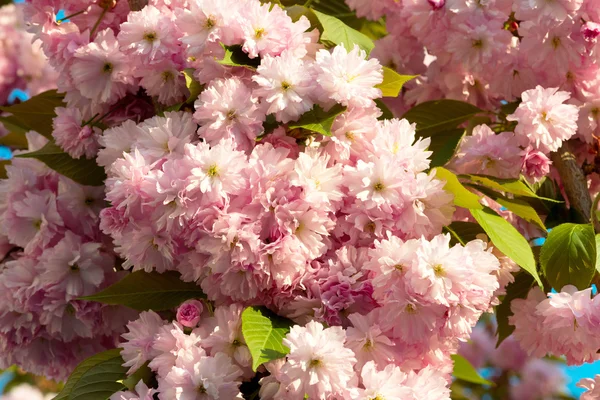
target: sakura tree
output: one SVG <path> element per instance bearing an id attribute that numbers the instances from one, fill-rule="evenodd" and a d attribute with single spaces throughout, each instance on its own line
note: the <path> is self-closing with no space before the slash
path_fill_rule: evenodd
<path id="1" fill-rule="evenodd" d="M 0 271 L 0 368 L 16 364 L 29 372 L 66 382 L 56 400 L 209 399 L 562 399 L 561 372 L 544 357 L 551 356 L 573 365 L 599 360 L 600 302 L 591 285 L 600 282 L 597 247 L 600 152 L 598 139 L 600 2 L 595 0 L 382 0 L 377 2 L 362 0 L 128 0 L 27 0 L 22 7 L 28 30 L 58 76 L 55 89 L 2 109 L 9 134 L 0 140 L 16 149 L 0 183 L 0 238 L 4 257 Z M 587 390 L 582 399 L 599 399 L 600 375 L 579 383 Z M 476 371 L 484 366 L 494 370 L 486 380 Z"/>

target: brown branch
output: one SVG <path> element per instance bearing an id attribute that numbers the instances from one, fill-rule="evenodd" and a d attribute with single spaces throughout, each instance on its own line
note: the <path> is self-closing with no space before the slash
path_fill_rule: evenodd
<path id="1" fill-rule="evenodd" d="M 149 2 L 149 0 L 128 0 L 128 1 L 130 8 L 131 11 L 139 11 L 143 9 Z"/>
<path id="2" fill-rule="evenodd" d="M 570 207 L 575 210 L 584 218 L 585 222 L 590 222 L 591 216 L 592 200 L 590 196 L 587 184 L 587 180 L 582 169 L 577 163 L 575 155 L 570 151 L 570 142 L 565 142 L 559 150 L 551 155 L 551 158 L 560 175 L 562 183 L 568 198 Z"/>

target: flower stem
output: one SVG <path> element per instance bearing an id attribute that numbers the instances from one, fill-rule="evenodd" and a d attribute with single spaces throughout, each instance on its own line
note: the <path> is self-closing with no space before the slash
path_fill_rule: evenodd
<path id="1" fill-rule="evenodd" d="M 107 9 L 103 9 L 103 10 L 95 24 L 92 29 L 90 33 L 90 37 L 91 39 L 94 35 L 104 17 L 107 11 Z"/>
<path id="2" fill-rule="evenodd" d="M 56 21 L 59 23 L 60 23 L 66 20 L 70 19 L 74 17 L 82 14 L 88 10 L 86 9 L 84 9 L 64 17 Z"/>

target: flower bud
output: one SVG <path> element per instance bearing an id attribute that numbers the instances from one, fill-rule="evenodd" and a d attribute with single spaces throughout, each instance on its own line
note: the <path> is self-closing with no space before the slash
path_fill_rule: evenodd
<path id="1" fill-rule="evenodd" d="M 183 326 L 189 328 L 195 328 L 200 320 L 201 314 L 203 310 L 203 306 L 202 303 L 196 300 L 191 300 L 186 302 L 179 306 L 176 317 L 177 321 Z"/>

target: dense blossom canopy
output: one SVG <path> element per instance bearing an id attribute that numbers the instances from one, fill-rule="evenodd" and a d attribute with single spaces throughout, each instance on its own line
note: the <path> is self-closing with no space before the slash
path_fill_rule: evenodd
<path id="1" fill-rule="evenodd" d="M 29 0 L 22 7 L 29 33 L 7 32 L 16 42 L 34 39 L 34 55 L 56 70 L 57 94 L 45 94 L 53 119 L 47 128 L 22 123 L 26 139 L 0 182 L 0 367 L 17 364 L 34 373 L 64 381 L 83 358 L 117 347 L 127 388 L 112 394 L 111 400 L 165 400 L 242 399 L 252 395 L 265 399 L 449 400 L 454 370 L 464 363 L 499 370 L 498 385 L 508 384 L 511 370 L 520 377 L 504 395 L 514 400 L 552 398 L 563 389 L 559 370 L 543 356 L 565 356 L 569 365 L 599 360 L 600 299 L 589 286 L 597 281 L 593 199 L 598 193 L 599 66 L 600 2 L 596 0 L 399 0 L 329 2 L 346 11 L 334 19 L 323 1 L 306 2 L 243 0 Z M 29 67 L 51 86 L 54 72 L 44 64 L 33 66 L 25 60 L 5 68 L 20 77 Z M 598 377 L 581 381 L 585 399 L 598 399 Z M 496 351 L 489 324 L 494 325 L 502 342 Z M 17 126 L 19 109 L 7 108 Z M 464 396 L 479 395 L 472 386 Z M 59 9 L 68 17 L 56 20 Z"/>

